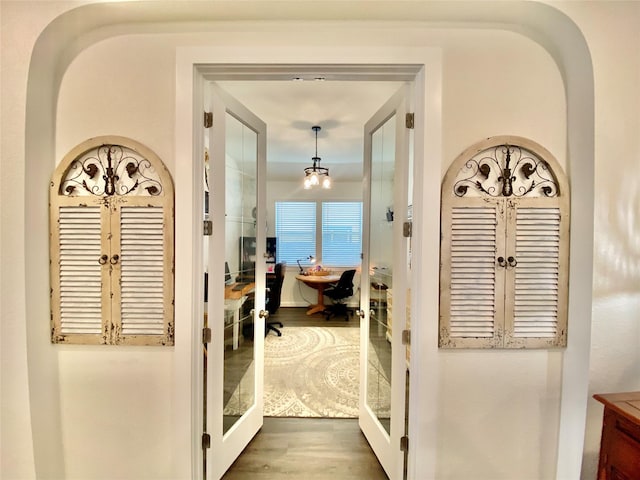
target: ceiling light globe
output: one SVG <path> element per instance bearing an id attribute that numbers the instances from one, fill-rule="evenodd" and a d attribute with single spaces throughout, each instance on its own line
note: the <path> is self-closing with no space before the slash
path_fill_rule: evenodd
<path id="1" fill-rule="evenodd" d="M 310 189 L 311 187 L 311 182 L 309 178 L 307 176 L 304 181 L 304 189 Z"/>
<path id="2" fill-rule="evenodd" d="M 320 183 L 319 181 L 318 174 L 315 172 L 313 172 L 310 177 L 310 182 L 312 186 L 320 185 L 318 184 Z"/>
<path id="3" fill-rule="evenodd" d="M 329 177 L 325 177 L 322 183 L 322 187 L 326 189 L 332 188 L 331 187 L 331 181 Z"/>

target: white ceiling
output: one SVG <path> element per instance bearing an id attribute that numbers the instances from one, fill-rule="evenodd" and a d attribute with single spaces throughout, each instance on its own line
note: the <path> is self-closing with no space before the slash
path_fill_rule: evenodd
<path id="1" fill-rule="evenodd" d="M 333 181 L 348 180 L 359 180 L 362 176 L 362 167 L 364 124 L 400 87 L 400 82 L 390 81 L 221 81 L 216 83 L 243 104 L 267 124 L 267 160 L 268 180 L 302 180 L 304 167 L 311 165 L 315 150 L 315 134 L 311 127 L 318 124 L 321 128 L 318 135 L 318 156 L 322 159 L 320 165 L 329 169 Z"/>

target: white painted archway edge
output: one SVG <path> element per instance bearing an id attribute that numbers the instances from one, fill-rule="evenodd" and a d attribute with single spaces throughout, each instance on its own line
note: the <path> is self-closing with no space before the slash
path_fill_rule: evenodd
<path id="1" fill-rule="evenodd" d="M 591 58 L 584 37 L 571 19 L 547 4 L 527 2 L 405 2 L 402 9 L 397 2 L 379 2 L 363 10 L 361 2 L 335 2 L 321 11 L 311 2 L 294 2 L 284 11 L 271 8 L 271 2 L 180 2 L 179 8 L 169 2 L 137 2 L 96 3 L 69 10 L 55 19 L 43 30 L 35 44 L 30 64 L 26 96 L 24 188 L 27 171 L 35 185 L 45 185 L 55 157 L 55 116 L 58 88 L 68 65 L 81 50 L 103 39 L 122 34 L 145 32 L 161 33 L 187 27 L 176 22 L 243 21 L 313 20 L 424 22 L 425 28 L 432 22 L 446 22 L 447 28 L 468 27 L 505 29 L 523 34 L 540 44 L 553 56 L 564 79 L 567 98 L 568 155 L 573 197 L 570 303 L 569 321 L 571 330 L 568 346 L 563 356 L 563 376 L 557 478 L 579 478 L 581 463 L 587 402 L 591 321 L 593 226 L 594 136 L 594 91 Z M 25 327 L 13 331 L 11 338 L 2 339 L 14 345 L 27 345 L 26 352 L 17 352 L 19 368 L 28 372 L 29 399 L 16 414 L 26 430 L 32 432 L 32 453 L 36 473 L 63 471 L 62 456 L 43 452 L 61 443 L 45 414 L 59 398 L 55 391 L 57 365 L 52 350 L 41 348 L 43 334 L 30 319 L 46 317 L 47 288 L 27 291 L 26 286 L 47 275 L 48 261 L 40 252 L 46 252 L 46 224 L 37 220 L 45 215 L 46 199 L 37 194 L 27 196 L 21 216 L 23 229 L 18 229 L 15 256 L 25 260 L 25 286 L 23 293 L 12 300 L 12 310 L 27 319 Z M 427 474 L 434 469 L 435 433 L 429 429 L 432 419 L 423 415 L 416 430 L 427 434 L 412 440 L 428 453 L 413 461 L 411 470 Z M 191 440 L 178 418 L 175 439 L 176 459 L 176 477 L 190 476 L 192 461 L 184 445 Z M 436 362 L 435 340 L 426 333 L 414 347 L 421 353 L 420 364 Z M 435 247 L 427 234 L 431 219 L 428 212 L 423 212 L 421 225 L 416 225 L 422 242 L 415 246 L 416 255 Z M 419 400 L 423 410 L 433 411 L 437 392 L 424 386 L 412 392 L 412 402 Z M 433 280 L 422 275 L 415 286 L 422 292 L 438 292 Z M 440 141 L 431 132 L 426 142 L 438 159 Z M 176 372 L 186 369 L 183 353 L 176 349 Z M 424 262 L 422 272 L 437 271 L 437 262 Z M 47 89 L 37 80 L 44 76 L 52 80 Z M 178 97 L 184 98 L 185 92 L 177 91 Z M 184 199 L 177 198 L 177 209 Z M 177 224 L 177 231 L 188 225 Z"/>

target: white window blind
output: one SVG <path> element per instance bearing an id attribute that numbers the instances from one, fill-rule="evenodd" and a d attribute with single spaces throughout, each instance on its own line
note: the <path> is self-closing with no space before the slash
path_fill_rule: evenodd
<path id="1" fill-rule="evenodd" d="M 322 263 L 326 266 L 342 266 L 349 267 L 359 265 L 361 261 L 362 241 L 362 202 L 322 202 Z"/>
<path id="2" fill-rule="evenodd" d="M 286 262 L 293 265 L 300 259 L 302 264 L 309 264 L 307 258 L 311 255 L 316 255 L 316 202 L 276 202 L 275 209 L 277 248 L 276 254 L 278 262 Z"/>

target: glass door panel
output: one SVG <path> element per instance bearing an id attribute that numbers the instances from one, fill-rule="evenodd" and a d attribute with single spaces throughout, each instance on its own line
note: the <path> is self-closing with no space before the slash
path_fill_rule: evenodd
<path id="1" fill-rule="evenodd" d="M 390 413 L 391 399 L 390 395 L 391 375 L 391 317 L 388 313 L 391 306 L 389 301 L 393 290 L 393 253 L 394 249 L 393 226 L 393 196 L 394 188 L 396 115 L 394 114 L 372 134 L 370 228 L 369 251 L 369 270 L 371 287 L 367 373 L 367 404 L 374 413 L 385 430 L 390 435 Z"/>
<path id="2" fill-rule="evenodd" d="M 266 263 L 262 253 L 266 251 L 265 229 L 256 226 L 265 224 L 264 206 L 266 157 L 266 125 L 236 100 L 214 84 L 210 84 L 213 124 L 209 138 L 209 216 L 212 221 L 212 232 L 208 242 L 207 271 L 216 273 L 210 275 L 207 311 L 208 323 L 211 330 L 211 342 L 206 348 L 206 368 L 208 379 L 206 386 L 206 430 L 210 436 L 210 448 L 206 466 L 207 478 L 219 480 L 263 424 L 263 359 L 265 284 Z"/>
<path id="3" fill-rule="evenodd" d="M 224 343 L 224 364 L 223 433 L 227 433 L 235 423 L 255 402 L 255 366 L 254 333 L 252 313 L 254 309 L 255 274 L 256 213 L 257 197 L 257 133 L 227 111 L 226 115 L 225 194 L 225 256 Z M 251 239 L 253 256 L 242 255 L 246 249 L 244 239 Z"/>

